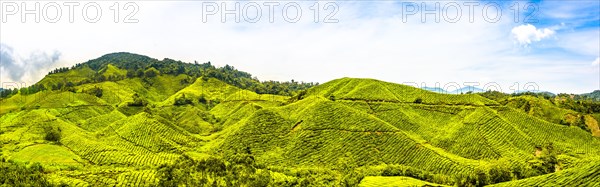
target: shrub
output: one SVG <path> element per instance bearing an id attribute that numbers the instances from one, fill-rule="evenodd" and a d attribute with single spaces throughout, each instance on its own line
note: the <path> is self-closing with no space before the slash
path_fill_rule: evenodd
<path id="1" fill-rule="evenodd" d="M 534 173 L 542 174 L 546 174 L 550 173 L 555 172 L 555 168 L 558 163 L 557 154 L 552 143 L 550 143 L 543 147 L 541 154 L 538 157 L 534 159 L 529 161 L 529 163 L 530 167 L 537 171 Z"/>
<path id="2" fill-rule="evenodd" d="M 185 94 L 182 94 L 182 96 L 175 99 L 174 105 L 178 106 L 192 104 L 192 100 L 188 98 L 186 98 Z"/>
<path id="3" fill-rule="evenodd" d="M 198 100 L 199 103 L 206 104 L 207 102 L 207 100 L 204 95 L 201 95 Z"/>
<path id="4" fill-rule="evenodd" d="M 128 103 L 128 106 L 144 106 L 148 103 L 143 99 L 136 93 L 132 96 L 133 101 Z"/>
<path id="5" fill-rule="evenodd" d="M 47 126 L 45 129 L 45 134 L 44 139 L 48 141 L 56 142 L 60 142 L 61 136 L 61 129 L 57 127 L 55 128 L 56 127 Z"/>
<path id="6" fill-rule="evenodd" d="M 590 132 L 590 130 L 588 126 L 587 126 L 585 122 L 585 118 L 584 115 L 580 115 L 580 116 L 574 123 L 574 125 L 580 128 L 585 131 Z"/>
<path id="7" fill-rule="evenodd" d="M 145 71 L 144 70 L 144 75 L 147 77 L 154 77 L 160 74 L 160 72 L 156 69 L 152 67 L 150 68 Z"/>
<path id="8" fill-rule="evenodd" d="M 4 162 L 0 162 L 0 179 L 1 186 L 52 186 L 44 177 L 43 171 L 43 167 L 39 163 L 35 163 L 28 167 L 20 163 L 6 162 L 2 161 Z"/>
<path id="9" fill-rule="evenodd" d="M 502 182 L 509 181 L 512 179 L 511 174 L 511 170 L 505 165 L 495 165 L 490 168 L 489 173 L 488 171 L 490 183 L 495 184 L 493 183 L 498 183 Z"/>
<path id="10" fill-rule="evenodd" d="M 288 103 L 293 103 L 293 102 L 302 100 L 307 95 L 307 91 L 305 90 L 303 90 L 299 92 L 288 100 L 290 102 Z"/>
<path id="11" fill-rule="evenodd" d="M 342 177 L 340 186 L 358 186 L 361 180 L 364 179 L 365 175 L 359 172 L 354 171 L 347 174 L 346 174 Z"/>
<path id="12" fill-rule="evenodd" d="M 101 98 L 103 94 L 103 92 L 102 88 L 95 87 L 89 90 L 84 90 L 83 92 L 88 94 L 93 95 L 99 98 Z"/>
<path id="13" fill-rule="evenodd" d="M 157 177 L 159 181 L 159 186 L 204 186 L 207 184 L 212 184 L 218 186 L 269 186 L 272 180 L 269 171 L 256 164 L 253 157 L 247 154 L 236 154 L 226 159 L 215 157 L 211 157 L 199 160 L 195 160 L 185 155 L 179 159 L 172 165 L 164 165 L 159 167 Z"/>

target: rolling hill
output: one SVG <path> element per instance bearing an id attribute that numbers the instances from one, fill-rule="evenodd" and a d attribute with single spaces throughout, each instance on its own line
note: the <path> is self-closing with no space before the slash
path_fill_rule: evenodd
<path id="1" fill-rule="evenodd" d="M 371 79 L 341 78 L 321 84 L 290 82 L 257 81 L 249 74 L 230 67 L 217 68 L 209 64 L 185 63 L 169 59 L 159 60 L 128 53 L 114 53 L 48 75 L 33 87 L 23 89 L 0 100 L 0 121 L 1 167 L 9 172 L 0 175 L 3 184 L 10 186 L 21 180 L 33 185 L 105 186 L 171 186 L 184 184 L 190 186 L 438 186 L 481 186 L 491 184 L 501 186 L 530 186 L 556 184 L 568 186 L 594 186 L 600 182 L 596 175 L 598 168 L 600 140 L 593 134 L 597 128 L 596 114 L 586 114 L 563 108 L 543 98 L 527 96 L 512 96 L 500 101 L 487 98 L 479 94 L 441 94 L 408 86 Z M 583 118 L 588 130 L 576 125 L 579 118 Z"/>

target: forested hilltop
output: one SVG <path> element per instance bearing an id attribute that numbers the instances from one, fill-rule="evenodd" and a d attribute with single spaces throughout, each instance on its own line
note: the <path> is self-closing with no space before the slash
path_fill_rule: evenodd
<path id="1" fill-rule="evenodd" d="M 600 138 L 598 102 L 589 97 L 580 98 L 567 94 L 550 95 L 533 93 L 507 94 L 496 92 L 461 94 L 440 94 L 408 86 L 371 79 L 341 78 L 321 84 L 297 82 L 260 81 L 248 73 L 237 70 L 231 66 L 216 67 L 208 63 L 186 63 L 169 59 L 158 60 L 130 53 L 114 53 L 67 68 L 57 68 L 36 84 L 26 88 L 3 90 L 0 100 L 0 182 L 5 186 L 484 186 L 600 186 Z"/>
<path id="2" fill-rule="evenodd" d="M 187 80 L 182 80 L 181 84 L 190 84 L 197 78 L 201 77 L 205 79 L 214 78 L 234 86 L 261 94 L 274 94 L 290 96 L 301 90 L 309 88 L 319 83 L 312 83 L 296 82 L 292 80 L 288 82 L 270 81 L 260 81 L 249 73 L 237 70 L 232 66 L 216 67 L 209 62 L 200 64 L 197 62 L 191 63 L 187 63 L 166 58 L 162 60 L 159 60 L 145 56 L 124 52 L 108 54 L 96 59 L 90 60 L 84 63 L 79 63 L 71 67 L 59 68 L 51 71 L 45 79 L 34 85 L 17 90 L 16 88 L 4 91 L 0 89 L 0 97 L 6 97 L 17 93 L 30 94 L 45 90 L 67 90 L 79 85 L 93 83 L 108 81 L 117 81 L 125 79 L 138 78 L 149 78 L 161 75 L 172 75 L 176 76 L 181 74 L 189 76 Z"/>

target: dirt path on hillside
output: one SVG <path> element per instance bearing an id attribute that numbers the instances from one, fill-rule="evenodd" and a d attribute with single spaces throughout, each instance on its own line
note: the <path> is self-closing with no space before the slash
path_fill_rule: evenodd
<path id="1" fill-rule="evenodd" d="M 600 137 L 600 131 L 598 123 L 598 121 L 590 115 L 586 115 L 585 117 L 584 115 L 585 120 L 585 124 L 591 129 L 592 135 L 596 137 Z"/>

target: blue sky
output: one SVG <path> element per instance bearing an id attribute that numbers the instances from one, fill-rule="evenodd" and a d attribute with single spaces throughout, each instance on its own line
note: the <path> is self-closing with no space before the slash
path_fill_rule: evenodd
<path id="1" fill-rule="evenodd" d="M 114 12 L 110 8 L 116 2 L 98 1 L 102 15 L 97 22 L 91 23 L 83 19 L 83 3 L 75 7 L 73 24 L 67 17 L 67 9 L 61 1 L 63 15 L 57 23 L 51 23 L 42 18 L 39 24 L 33 21 L 34 17 L 30 15 L 24 24 L 19 13 L 2 17 L 0 29 L 1 56 L 0 63 L 0 81 L 4 86 L 16 81 L 30 85 L 39 80 L 51 69 L 83 62 L 107 53 L 124 51 L 147 55 L 158 59 L 169 58 L 187 61 L 211 62 L 217 65 L 229 64 L 251 73 L 262 80 L 294 80 L 323 82 L 342 77 L 365 77 L 418 86 L 453 85 L 499 85 L 503 92 L 511 92 L 517 88 L 521 91 L 525 85 L 537 85 L 538 89 L 559 93 L 584 93 L 600 89 L 600 25 L 600 3 L 596 1 L 439 1 L 319 1 L 319 20 L 315 23 L 315 1 L 262 1 L 256 2 L 240 1 L 240 10 L 248 6 L 248 15 L 242 15 L 238 24 L 232 15 L 226 15 L 226 23 L 221 23 L 221 11 L 209 16 L 203 9 L 216 5 L 219 11 L 223 10 L 222 1 L 154 1 L 134 2 L 139 11 L 132 17 L 138 23 L 123 23 L 123 19 L 133 9 L 124 9 L 127 2 L 119 1 L 120 10 L 119 23 L 114 22 Z M 301 17 L 293 23 L 284 18 L 295 18 L 294 6 L 288 6 L 287 17 L 282 14 L 284 5 L 295 2 L 301 9 Z M 262 16 L 254 23 L 244 20 L 256 15 L 252 5 L 259 5 Z M 269 9 L 264 3 L 277 3 L 272 24 L 268 17 Z M 11 11 L 6 8 L 16 4 L 11 1 L 1 1 L 3 15 Z M 440 22 L 435 22 L 435 15 L 423 13 L 423 9 L 438 11 Z M 234 7 L 236 2 L 227 0 L 225 6 Z M 41 10 L 49 2 L 44 1 L 39 3 Z M 471 17 L 468 12 L 472 4 L 474 12 Z M 329 23 L 324 22 L 325 17 L 331 14 Z M 515 22 L 515 11 L 518 7 L 519 12 Z M 55 13 L 51 11 L 46 17 L 52 17 Z M 25 6 L 34 6 L 32 1 Z M 534 15 L 526 21 L 528 15 Z"/>

